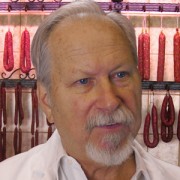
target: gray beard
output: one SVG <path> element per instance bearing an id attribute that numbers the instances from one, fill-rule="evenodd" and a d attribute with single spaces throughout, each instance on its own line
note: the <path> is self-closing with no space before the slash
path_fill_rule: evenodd
<path id="1" fill-rule="evenodd" d="M 132 138 L 128 138 L 127 142 L 121 146 L 121 139 L 123 139 L 116 134 L 114 135 L 104 137 L 103 140 L 106 139 L 106 141 L 108 141 L 114 144 L 114 148 L 110 149 L 112 148 L 101 149 L 97 147 L 90 142 L 88 142 L 86 146 L 86 150 L 87 156 L 91 159 L 96 162 L 104 165 L 107 166 L 121 165 L 124 161 L 128 159 L 133 152 L 132 143 Z"/>
<path id="2" fill-rule="evenodd" d="M 120 123 L 127 127 L 128 128 L 130 132 L 128 132 L 124 129 L 122 128 L 119 132 L 106 134 L 100 141 L 99 144 L 95 144 L 91 141 L 87 142 L 86 147 L 86 152 L 88 157 L 94 161 L 98 163 L 100 163 L 107 166 L 119 165 L 121 164 L 133 153 L 132 144 L 134 138 L 133 136 L 132 127 L 135 126 L 135 120 L 130 110 L 123 106 L 121 106 L 121 107 L 111 114 L 107 114 L 99 113 L 96 114 L 91 116 L 88 120 L 86 126 L 86 130 L 90 132 L 92 132 L 94 128 L 106 125 L 113 123 Z M 108 145 L 106 146 L 101 147 L 101 143 L 102 144 Z"/>

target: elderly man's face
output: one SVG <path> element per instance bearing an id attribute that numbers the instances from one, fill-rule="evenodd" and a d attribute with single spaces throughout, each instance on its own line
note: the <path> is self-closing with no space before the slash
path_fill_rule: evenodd
<path id="1" fill-rule="evenodd" d="M 106 152 L 110 153 L 121 152 L 122 148 L 127 144 L 129 138 L 136 136 L 140 125 L 141 113 L 141 96 L 140 79 L 128 41 L 125 35 L 116 25 L 111 22 L 88 18 L 84 20 L 74 23 L 69 23 L 57 26 L 52 32 L 48 41 L 52 59 L 52 90 L 50 95 L 51 101 L 51 113 L 62 140 L 63 145 L 68 154 L 81 161 L 87 162 L 91 159 L 93 148 L 98 152 Z"/>

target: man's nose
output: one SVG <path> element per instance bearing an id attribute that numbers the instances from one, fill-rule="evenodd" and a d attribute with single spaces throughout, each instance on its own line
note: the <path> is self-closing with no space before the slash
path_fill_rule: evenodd
<path id="1" fill-rule="evenodd" d="M 117 87 L 113 87 L 115 86 L 110 82 L 106 82 L 102 84 L 101 84 L 98 91 L 99 91 L 97 99 L 96 105 L 98 109 L 107 113 L 110 113 L 114 111 L 120 106 L 121 102 L 121 100 L 119 96 Z"/>

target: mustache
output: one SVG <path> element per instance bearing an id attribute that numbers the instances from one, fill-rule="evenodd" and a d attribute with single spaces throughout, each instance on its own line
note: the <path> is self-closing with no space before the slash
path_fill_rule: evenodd
<path id="1" fill-rule="evenodd" d="M 130 126 L 134 121 L 134 117 L 131 111 L 127 108 L 123 106 L 122 106 L 115 111 L 110 114 L 99 112 L 95 114 L 91 115 L 90 116 L 87 121 L 86 126 L 87 127 L 85 127 L 87 131 L 91 131 L 93 128 L 98 127 L 120 123 L 126 126 Z"/>

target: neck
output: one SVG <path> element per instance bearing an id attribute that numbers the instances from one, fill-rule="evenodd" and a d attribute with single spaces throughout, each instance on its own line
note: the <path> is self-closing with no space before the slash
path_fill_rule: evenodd
<path id="1" fill-rule="evenodd" d="M 89 165 L 89 164 L 82 165 L 82 167 L 84 170 L 88 179 L 89 180 L 125 180 L 130 180 L 131 178 L 134 174 L 136 170 L 135 156 L 133 153 L 127 160 L 120 165 L 112 166 L 105 166 L 94 164 Z"/>

